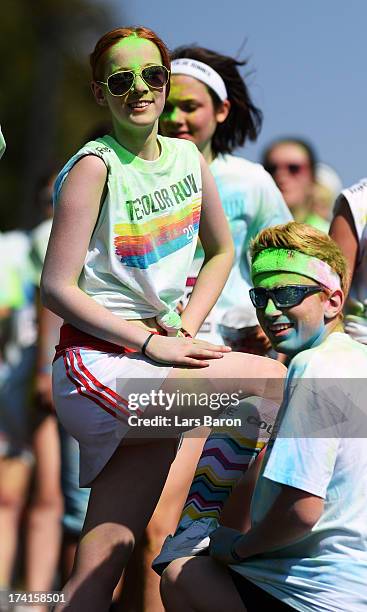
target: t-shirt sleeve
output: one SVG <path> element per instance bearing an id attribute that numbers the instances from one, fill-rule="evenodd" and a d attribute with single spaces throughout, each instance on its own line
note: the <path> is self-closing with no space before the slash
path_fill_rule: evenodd
<path id="1" fill-rule="evenodd" d="M 85 156 L 92 155 L 99 157 L 105 164 L 108 170 L 109 167 L 108 156 L 111 152 L 110 148 L 101 146 L 99 142 L 95 141 L 87 144 L 67 162 L 58 175 L 55 181 L 53 193 L 53 206 L 55 207 L 59 198 L 62 188 L 69 173 L 75 164 Z"/>
<path id="2" fill-rule="evenodd" d="M 263 475 L 267 478 L 277 483 L 294 487 L 320 497 L 324 498 L 333 473 L 339 441 L 334 438 L 300 438 L 277 438 L 271 451 L 269 459 Z"/>
<path id="3" fill-rule="evenodd" d="M 286 400 L 282 409 L 283 413 L 280 418 L 277 436 L 275 440 L 263 476 L 280 484 L 292 486 L 325 499 L 327 489 L 333 473 L 340 441 L 346 418 L 345 414 L 339 406 L 345 404 L 345 399 L 340 396 L 345 394 L 340 390 L 336 381 L 319 378 L 301 379 L 291 380 L 286 389 Z"/>

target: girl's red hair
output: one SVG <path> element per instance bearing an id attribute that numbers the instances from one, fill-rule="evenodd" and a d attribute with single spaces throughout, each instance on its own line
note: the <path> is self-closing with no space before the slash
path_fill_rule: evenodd
<path id="1" fill-rule="evenodd" d="M 94 50 L 90 56 L 90 63 L 92 71 L 92 78 L 96 81 L 101 80 L 104 76 L 100 73 L 101 67 L 101 59 L 104 53 L 111 47 L 122 39 L 133 36 L 152 41 L 158 48 L 161 55 L 163 65 L 170 71 L 170 58 L 168 49 L 164 43 L 156 33 L 148 28 L 138 26 L 138 27 L 131 26 L 129 27 L 120 27 L 108 32 L 101 37 L 97 43 Z M 167 83 L 166 95 L 168 95 L 169 83 Z"/>

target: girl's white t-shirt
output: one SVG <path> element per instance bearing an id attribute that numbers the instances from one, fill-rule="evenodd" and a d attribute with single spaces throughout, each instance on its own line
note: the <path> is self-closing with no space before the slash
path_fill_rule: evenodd
<path id="1" fill-rule="evenodd" d="M 162 316 L 173 311 L 184 292 L 187 277 L 195 252 L 199 226 L 202 194 L 201 171 L 198 151 L 192 142 L 158 136 L 161 149 L 160 158 L 151 162 L 132 154 L 109 135 L 88 143 L 67 163 L 56 180 L 54 199 L 56 204 L 65 179 L 75 163 L 85 155 L 96 155 L 102 159 L 108 169 L 107 192 L 96 226 L 92 235 L 78 284 L 84 292 L 115 314 L 126 319 L 139 319 Z"/>

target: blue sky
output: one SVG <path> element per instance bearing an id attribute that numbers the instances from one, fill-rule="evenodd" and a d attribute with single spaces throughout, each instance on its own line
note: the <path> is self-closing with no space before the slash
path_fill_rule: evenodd
<path id="1" fill-rule="evenodd" d="M 247 78 L 255 103 L 264 111 L 264 125 L 260 136 L 256 144 L 249 144 L 238 153 L 257 161 L 261 151 L 272 138 L 286 134 L 306 137 L 314 144 L 320 160 L 330 164 L 338 171 L 344 184 L 348 185 L 367 174 L 366 146 L 367 142 L 367 81 L 366 74 L 367 52 L 367 0 L 350 0 L 346 3 L 341 0 L 230 0 L 226 1 L 210 0 L 131 0 L 128 4 L 118 0 L 108 0 L 115 10 L 116 25 L 129 24 L 145 25 L 157 31 L 170 48 L 183 44 L 195 43 L 235 56 L 246 38 L 246 45 L 240 56 L 250 58 L 249 68 L 255 71 Z"/>

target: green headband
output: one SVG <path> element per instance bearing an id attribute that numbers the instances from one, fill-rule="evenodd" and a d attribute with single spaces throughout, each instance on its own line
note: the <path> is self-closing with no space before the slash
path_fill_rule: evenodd
<path id="1" fill-rule="evenodd" d="M 340 289 L 341 287 L 339 275 L 325 262 L 315 257 L 310 256 L 295 250 L 291 250 L 283 248 L 278 248 L 270 247 L 258 253 L 255 257 L 252 264 L 252 279 L 254 283 L 257 276 L 264 273 L 275 272 L 285 272 L 296 273 L 314 280 L 331 290 Z"/>

